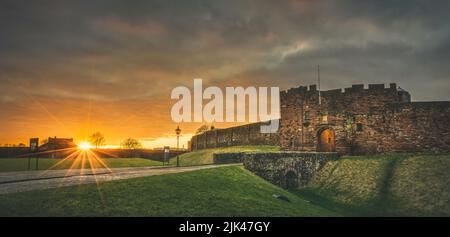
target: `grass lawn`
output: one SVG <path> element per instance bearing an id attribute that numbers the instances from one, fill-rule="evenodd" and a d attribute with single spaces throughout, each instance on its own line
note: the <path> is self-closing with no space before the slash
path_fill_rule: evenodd
<path id="1" fill-rule="evenodd" d="M 335 216 L 340 214 L 311 203 L 299 196 L 288 192 L 267 182 L 251 173 L 240 166 L 232 166 L 181 173 L 100 183 L 98 190 L 95 184 L 90 184 L 78 186 L 3 195 L 0 195 L 0 216 L 331 216 Z M 285 195 L 290 201 L 281 200 L 273 197 L 274 194 Z"/>
<path id="2" fill-rule="evenodd" d="M 399 154 L 368 156 L 343 157 L 339 160 L 327 163 L 325 167 L 316 174 L 306 189 L 295 191 L 300 195 L 319 205 L 337 211 L 346 215 L 371 216 L 450 216 L 450 153 L 437 154 L 425 153 L 419 154 Z"/>
<path id="3" fill-rule="evenodd" d="M 279 151 L 280 148 L 276 146 L 256 145 L 254 146 L 239 146 L 227 147 L 217 148 L 205 149 L 187 153 L 180 155 L 179 160 L 180 158 L 180 165 L 186 166 L 188 165 L 192 165 L 213 164 L 213 153 L 220 152 L 239 152 L 262 151 Z M 172 158 L 170 161 L 170 164 L 175 165 L 176 163 L 176 158 Z"/>
<path id="4" fill-rule="evenodd" d="M 156 166 L 160 166 L 163 164 L 161 162 L 150 160 L 138 158 L 109 158 L 105 159 L 103 158 L 101 159 L 109 168 L 130 167 Z M 15 171 L 22 171 L 27 170 L 28 164 L 28 158 L 0 158 L 0 172 Z M 45 170 L 54 167 L 51 169 L 68 169 L 74 163 L 74 159 L 67 160 L 47 158 L 39 158 L 39 170 Z M 36 159 L 34 157 L 31 161 L 31 169 L 34 170 L 35 164 Z M 81 168 L 81 162 L 76 162 L 73 168 Z M 98 162 L 93 164 L 95 168 L 103 168 Z M 89 162 L 85 162 L 85 168 L 90 168 Z M 59 161 L 63 161 L 60 164 L 56 165 Z"/>
<path id="5" fill-rule="evenodd" d="M 316 173 L 306 188 L 288 191 L 279 188 L 254 175 L 240 166 L 224 167 L 205 170 L 101 183 L 99 189 L 94 185 L 85 185 L 4 195 L 0 195 L 0 216 L 330 216 L 450 216 L 450 153 L 411 153 L 365 156 L 345 156 L 337 160 L 328 162 L 320 171 Z M 275 151 L 278 147 L 262 146 L 241 146 L 235 147 L 202 150 L 180 155 L 181 165 L 195 165 L 212 163 L 212 153 L 217 152 L 260 151 Z M 123 167 L 161 165 L 160 162 L 135 158 L 129 159 L 105 159 L 110 167 Z M 17 170 L 26 168 L 26 158 L 21 163 L 14 159 L 3 164 L 4 159 L 0 159 L 0 170 Z M 289 198 L 290 202 L 274 198 L 272 194 L 280 194 Z M 55 160 L 47 158 L 49 168 Z"/>
<path id="6" fill-rule="evenodd" d="M 254 151 L 276 151 L 280 149 L 275 146 L 234 146 L 236 147 L 216 148 L 208 149 L 191 152 L 180 155 L 180 165 L 185 166 L 195 165 L 212 164 L 213 162 L 213 153 L 218 152 L 231 152 Z M 101 160 L 111 168 L 132 167 L 161 166 L 162 162 L 138 158 L 102 158 Z M 17 171 L 23 171 L 27 170 L 28 164 L 28 158 L 0 158 L 0 172 Z M 39 158 L 39 170 L 56 169 L 67 169 L 71 167 L 74 162 L 74 159 L 69 159 L 62 162 L 57 165 L 55 165 L 63 159 L 43 158 Z M 31 169 L 34 170 L 36 158 L 31 158 Z M 176 165 L 176 158 L 171 158 L 170 165 Z M 74 168 L 81 168 L 81 162 L 77 162 L 74 166 Z M 98 162 L 93 164 L 95 168 L 103 168 Z M 85 168 L 90 168 L 89 162 L 85 162 Z"/>

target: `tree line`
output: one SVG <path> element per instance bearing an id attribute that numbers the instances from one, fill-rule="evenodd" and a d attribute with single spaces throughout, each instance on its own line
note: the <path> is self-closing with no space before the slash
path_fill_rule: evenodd
<path id="1" fill-rule="evenodd" d="M 121 148 L 126 149 L 138 149 L 142 148 L 142 143 L 137 139 L 129 137 L 129 138 L 124 139 L 121 143 Z M 96 148 L 101 147 L 99 146 L 105 145 L 106 141 L 106 140 L 103 134 L 99 132 L 94 132 L 89 138 L 89 142 Z"/>

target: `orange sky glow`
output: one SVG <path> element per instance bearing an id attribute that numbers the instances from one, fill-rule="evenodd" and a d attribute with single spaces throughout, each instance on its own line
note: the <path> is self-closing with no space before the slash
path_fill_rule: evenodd
<path id="1" fill-rule="evenodd" d="M 31 137 L 47 138 L 51 136 L 74 138 L 76 142 L 86 140 L 93 132 L 101 132 L 105 137 L 107 147 L 117 147 L 126 138 L 136 138 L 147 148 L 176 146 L 175 128 L 179 125 L 182 130 L 180 146 L 187 146 L 187 141 L 203 123 L 173 123 L 170 114 L 171 107 L 176 101 L 170 99 L 171 90 L 181 85 L 192 89 L 194 78 L 203 78 L 203 86 L 232 87 L 278 87 L 282 90 L 317 83 L 317 64 L 321 69 L 321 90 L 349 87 L 353 84 L 395 83 L 412 94 L 414 100 L 433 101 L 450 99 L 450 68 L 449 19 L 448 8 L 422 2 L 418 5 L 386 1 L 311 1 L 298 0 L 278 1 L 139 1 L 131 4 L 127 1 L 93 1 L 32 1 L 22 4 L 18 1 L 8 1 L 0 5 L 0 128 L 0 145 L 23 143 L 27 145 Z M 221 128 L 233 126 L 238 123 L 216 123 L 214 127 Z"/>

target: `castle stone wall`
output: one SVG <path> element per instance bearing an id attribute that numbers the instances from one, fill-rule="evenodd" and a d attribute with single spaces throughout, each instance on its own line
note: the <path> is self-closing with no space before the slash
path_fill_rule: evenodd
<path id="1" fill-rule="evenodd" d="M 375 119 L 374 127 L 378 128 L 375 135 L 378 146 L 378 151 L 386 152 L 387 151 L 420 151 L 437 149 L 444 150 L 450 150 L 450 102 L 414 102 L 412 103 L 395 103 L 387 105 L 382 114 Z"/>
<path id="2" fill-rule="evenodd" d="M 319 94 L 315 85 L 290 89 L 281 93 L 280 144 L 282 148 L 289 150 L 316 151 L 318 146 L 318 134 L 322 129 L 329 128 L 333 129 L 335 136 L 335 141 L 336 151 L 344 154 L 356 152 L 367 152 L 371 149 L 372 143 L 370 138 L 373 133 L 372 127 L 368 118 L 388 103 L 397 102 L 410 102 L 409 92 L 398 90 L 397 85 L 393 83 L 386 87 L 382 84 L 370 84 L 366 90 L 363 85 L 354 85 L 349 88 L 325 91 L 321 91 L 321 100 L 319 105 Z M 362 127 L 361 131 L 356 131 L 357 123 Z M 359 150 L 355 149 L 359 146 Z"/>
<path id="3" fill-rule="evenodd" d="M 225 147 L 229 146 L 246 145 L 268 145 L 279 146 L 279 137 L 278 133 L 261 133 L 260 128 L 265 122 L 258 122 L 260 123 L 255 123 L 222 129 L 216 129 L 212 130 L 196 135 L 192 137 L 190 142 L 191 150 L 196 150 L 208 148 Z"/>
<path id="4" fill-rule="evenodd" d="M 292 151 L 324 151 L 322 131 L 326 131 L 333 136 L 327 138 L 333 140 L 333 145 L 328 148 L 341 154 L 370 154 L 384 152 L 442 150 L 450 150 L 450 102 L 411 102 L 411 97 L 408 92 L 397 87 L 396 83 L 392 83 L 387 86 L 383 84 L 369 84 L 366 89 L 363 84 L 353 85 L 349 88 L 324 91 L 320 91 L 320 103 L 319 99 L 319 92 L 316 86 L 294 88 L 281 92 L 280 97 L 281 114 L 279 131 L 275 134 L 260 134 L 261 123 L 257 123 L 223 129 L 209 131 L 193 137 L 190 143 L 192 150 L 239 145 L 279 145 L 282 149 Z"/>
<path id="5" fill-rule="evenodd" d="M 344 154 L 364 154 L 399 151 L 421 151 L 433 149 L 449 149 L 449 132 L 450 102 L 411 102 L 410 94 L 392 83 L 387 87 L 382 84 L 370 84 L 367 89 L 362 85 L 354 85 L 349 88 L 326 91 L 321 91 L 321 101 L 319 105 L 319 93 L 315 86 L 294 88 L 281 93 L 280 145 L 284 150 L 313 151 L 318 151 L 320 132 L 327 128 L 334 133 L 335 151 Z"/>

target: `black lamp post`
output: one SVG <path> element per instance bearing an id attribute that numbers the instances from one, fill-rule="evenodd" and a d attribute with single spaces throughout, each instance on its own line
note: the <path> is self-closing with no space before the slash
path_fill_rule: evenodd
<path id="1" fill-rule="evenodd" d="M 179 154 L 178 156 L 179 152 L 178 154 L 179 150 L 178 152 L 179 148 L 179 137 L 181 133 L 181 130 L 178 125 L 177 128 L 175 130 L 177 137 L 177 168 L 179 165 Z"/>

